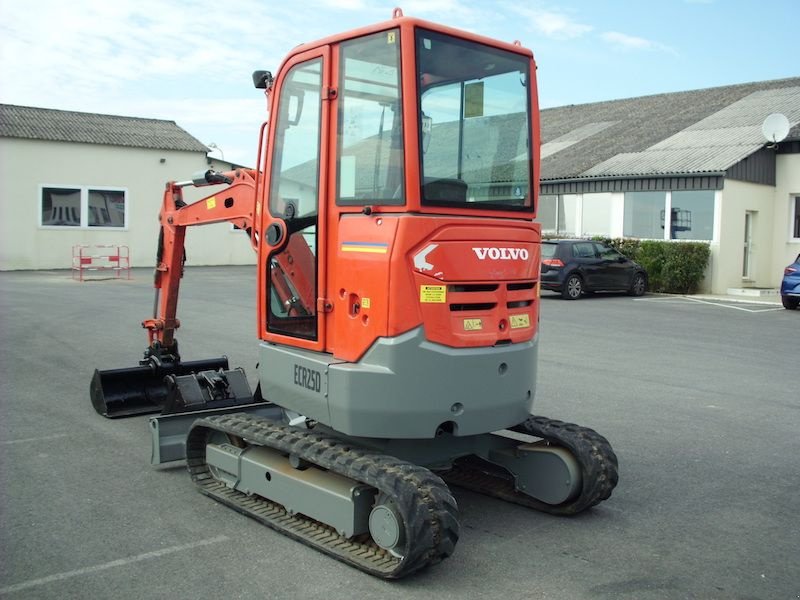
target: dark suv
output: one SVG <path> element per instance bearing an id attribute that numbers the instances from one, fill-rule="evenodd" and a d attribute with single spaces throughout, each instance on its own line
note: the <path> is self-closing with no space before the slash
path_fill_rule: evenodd
<path id="1" fill-rule="evenodd" d="M 590 240 L 546 240 L 542 242 L 541 288 L 558 292 L 566 299 L 574 300 L 580 298 L 584 292 L 605 291 L 624 291 L 635 296 L 643 296 L 647 287 L 647 274 L 643 267 L 604 243 Z"/>

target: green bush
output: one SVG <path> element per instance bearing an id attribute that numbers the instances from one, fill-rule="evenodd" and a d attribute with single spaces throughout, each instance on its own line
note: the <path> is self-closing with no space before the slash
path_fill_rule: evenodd
<path id="1" fill-rule="evenodd" d="M 626 256 L 642 265 L 648 273 L 648 287 L 650 291 L 657 292 L 687 294 L 695 293 L 698 289 L 710 257 L 710 246 L 703 242 L 679 242 L 629 239 L 619 238 L 613 239 L 597 237 L 596 240 L 607 243 Z"/>
<path id="2" fill-rule="evenodd" d="M 617 249 L 619 252 L 633 260 L 637 260 L 636 257 L 640 247 L 641 242 L 637 239 L 617 238 L 612 239 L 598 236 L 599 237 L 592 238 L 597 241 L 601 241 Z"/>
<path id="3" fill-rule="evenodd" d="M 696 292 L 703 277 L 710 255 L 710 248 L 708 244 L 696 242 L 675 243 L 663 242 L 670 247 L 662 271 L 664 290 L 673 293 L 691 294 Z"/>

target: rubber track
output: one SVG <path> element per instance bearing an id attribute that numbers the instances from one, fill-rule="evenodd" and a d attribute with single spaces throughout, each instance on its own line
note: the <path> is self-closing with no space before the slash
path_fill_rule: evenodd
<path id="1" fill-rule="evenodd" d="M 592 429 L 543 417 L 532 416 L 525 422 L 509 430 L 545 439 L 550 444 L 563 447 L 570 451 L 580 465 L 582 480 L 581 492 L 572 499 L 558 505 L 547 504 L 515 489 L 513 478 L 499 475 L 495 470 L 482 468 L 473 462 L 459 462 L 450 470 L 440 474 L 448 483 L 462 487 L 551 514 L 560 515 L 575 515 L 609 498 L 618 482 L 618 460 L 607 439 Z"/>
<path id="2" fill-rule="evenodd" d="M 458 508 L 450 491 L 441 478 L 426 469 L 398 459 L 348 444 L 344 441 L 310 430 L 295 429 L 272 420 L 242 413 L 209 417 L 195 422 L 187 438 L 187 465 L 191 475 L 201 492 L 268 526 L 370 574 L 387 579 L 399 578 L 441 561 L 453 552 L 459 535 Z M 348 539 L 340 535 L 331 527 L 299 514 L 290 515 L 282 505 L 256 495 L 249 495 L 230 489 L 211 475 L 205 457 L 206 444 L 212 431 L 218 431 L 244 439 L 247 444 L 265 446 L 287 454 L 293 454 L 305 461 L 373 487 L 394 499 L 405 524 L 405 543 L 401 559 L 378 547 L 367 534 Z"/>

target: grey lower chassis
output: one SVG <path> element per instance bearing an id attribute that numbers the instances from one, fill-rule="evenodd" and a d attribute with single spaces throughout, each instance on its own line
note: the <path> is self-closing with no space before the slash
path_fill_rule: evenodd
<path id="1" fill-rule="evenodd" d="M 282 409 L 274 404 L 266 402 L 261 402 L 224 408 L 154 416 L 149 418 L 149 426 L 152 438 L 152 447 L 151 464 L 155 465 L 184 460 L 186 456 L 185 444 L 187 435 L 195 420 L 209 416 L 240 412 L 257 415 L 276 420 L 282 420 Z"/>

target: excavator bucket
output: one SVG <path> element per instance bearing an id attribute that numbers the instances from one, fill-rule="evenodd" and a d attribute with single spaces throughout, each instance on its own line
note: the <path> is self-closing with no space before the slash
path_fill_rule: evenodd
<path id="1" fill-rule="evenodd" d="M 109 418 L 115 418 L 162 412 L 167 404 L 170 393 L 170 386 L 166 378 L 170 376 L 181 377 L 204 371 L 228 370 L 228 357 L 220 357 L 211 359 L 181 362 L 157 367 L 151 364 L 134 367 L 108 370 L 95 370 L 90 386 L 91 401 L 97 413 Z"/>

